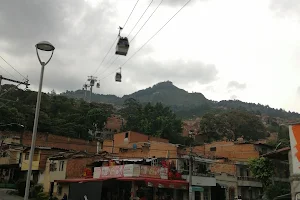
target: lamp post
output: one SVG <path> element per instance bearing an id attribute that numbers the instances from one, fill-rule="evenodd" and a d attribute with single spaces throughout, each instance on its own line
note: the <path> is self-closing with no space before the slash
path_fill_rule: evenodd
<path id="1" fill-rule="evenodd" d="M 39 86 L 37 98 L 36 106 L 34 123 L 33 130 L 31 146 L 29 157 L 28 169 L 26 183 L 25 193 L 24 200 L 28 200 L 30 186 L 30 182 L 32 170 L 32 164 L 35 147 L 36 138 L 38 123 L 39 114 L 42 90 L 42 86 L 44 73 L 44 69 L 51 59 L 53 55 L 55 48 L 51 43 L 46 41 L 42 41 L 35 45 L 36 49 L 36 53 L 39 61 L 41 65 L 41 69 Z M 51 51 L 51 55 L 47 62 L 45 62 L 41 61 L 38 51 L 38 50 L 45 51 Z"/>

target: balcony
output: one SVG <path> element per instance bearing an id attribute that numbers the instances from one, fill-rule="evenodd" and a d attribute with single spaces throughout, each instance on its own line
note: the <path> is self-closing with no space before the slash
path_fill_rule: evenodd
<path id="1" fill-rule="evenodd" d="M 29 167 L 29 160 L 25 160 L 22 162 L 21 171 L 27 171 Z M 32 164 L 32 170 L 39 170 L 39 161 L 33 161 Z"/>
<path id="2" fill-rule="evenodd" d="M 238 186 L 247 187 L 262 187 L 261 181 L 260 183 L 259 180 L 255 179 L 257 178 L 246 176 L 239 176 L 237 177 L 238 181 Z"/>
<path id="3" fill-rule="evenodd" d="M 0 157 L 0 165 L 8 165 L 19 164 L 19 160 L 14 158 L 8 157 Z"/>
<path id="4" fill-rule="evenodd" d="M 207 172 L 193 171 L 192 174 L 193 176 L 208 177 L 214 177 L 216 176 L 212 173 Z M 183 175 L 189 175 L 189 170 L 177 170 Z"/>

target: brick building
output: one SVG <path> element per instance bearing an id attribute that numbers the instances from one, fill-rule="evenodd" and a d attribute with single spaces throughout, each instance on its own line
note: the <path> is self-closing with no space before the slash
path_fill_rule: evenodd
<path id="1" fill-rule="evenodd" d="M 54 148 L 58 148 L 77 151 L 84 151 L 92 153 L 96 153 L 97 151 L 97 141 L 88 141 L 86 140 L 67 137 L 56 135 L 45 133 L 38 133 L 37 135 L 36 142 L 36 146 L 50 147 Z M 0 132 L 0 140 L 6 138 L 18 138 L 17 140 L 15 139 L 15 143 L 16 143 L 18 139 L 18 143 L 23 145 L 26 146 L 31 146 L 32 134 L 31 132 L 18 133 L 20 132 Z"/>

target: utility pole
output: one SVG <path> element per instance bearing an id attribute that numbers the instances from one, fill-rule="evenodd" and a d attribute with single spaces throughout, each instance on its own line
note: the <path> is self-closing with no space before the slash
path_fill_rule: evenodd
<path id="1" fill-rule="evenodd" d="M 193 194 L 192 187 L 192 164 L 193 160 L 192 155 L 192 146 L 190 145 L 189 161 L 189 200 L 190 200 L 194 199 L 192 198 Z"/>
<path id="2" fill-rule="evenodd" d="M 27 82 L 30 80 L 26 79 L 25 81 L 22 81 L 24 82 L 16 80 L 7 78 L 1 75 L 0 76 L 0 91 L 1 93 L 2 81 L 3 80 L 5 80 L 10 82 L 17 83 L 20 85 L 25 85 L 26 87 L 27 89 L 30 84 Z"/>
<path id="3" fill-rule="evenodd" d="M 192 175 L 193 169 L 193 161 L 192 152 L 193 148 L 192 147 L 192 143 L 190 143 L 189 161 L 189 200 L 192 200 L 193 198 L 192 183 L 192 177 L 193 173 Z M 194 139 L 193 134 L 194 133 L 190 131 L 189 133 L 189 137 Z"/>
<path id="4" fill-rule="evenodd" d="M 90 104 L 92 101 L 92 95 L 93 87 L 95 84 L 96 81 L 97 83 L 97 77 L 92 76 L 88 76 L 88 80 L 90 83 L 89 88 L 90 86 Z"/>

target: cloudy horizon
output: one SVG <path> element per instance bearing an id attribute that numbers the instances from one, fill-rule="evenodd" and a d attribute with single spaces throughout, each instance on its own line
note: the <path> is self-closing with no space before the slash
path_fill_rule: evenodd
<path id="1" fill-rule="evenodd" d="M 201 92 L 206 98 L 219 101 L 221 100 L 236 99 L 246 102 L 258 103 L 287 110 L 300 112 L 300 83 L 297 76 L 300 72 L 297 54 L 300 50 L 300 29 L 299 25 L 300 15 L 300 2 L 296 0 L 249 0 L 245 1 L 231 0 L 226 1 L 210 0 L 193 0 L 179 13 L 145 46 L 129 60 L 127 60 L 185 4 L 188 0 L 164 0 L 149 20 L 130 44 L 130 48 L 127 56 L 120 56 L 112 63 L 116 57 L 113 47 L 102 64 L 100 64 L 118 34 L 118 27 L 123 25 L 137 0 L 122 1 L 118 0 L 49 0 L 41 1 L 5 0 L 1 3 L 0 14 L 0 55 L 23 75 L 28 77 L 31 85 L 29 89 L 36 90 L 39 81 L 40 67 L 35 52 L 35 44 L 40 41 L 49 40 L 56 48 L 52 59 L 45 69 L 43 91 L 47 92 L 53 89 L 58 92 L 80 89 L 87 80 L 87 76 L 94 75 L 100 79 L 101 89 L 94 89 L 94 93 L 111 94 L 122 96 L 151 86 L 162 81 L 171 81 L 178 87 L 190 92 Z M 132 31 L 129 37 L 130 41 L 154 10 L 160 4 L 161 0 L 139 0 L 121 35 L 127 36 Z M 24 79 L 0 58 L 0 75 L 10 78 Z M 117 84 L 114 80 L 114 73 L 122 66 L 122 82 Z M 151 1 L 152 2 L 148 10 L 135 28 L 136 23 Z"/>

